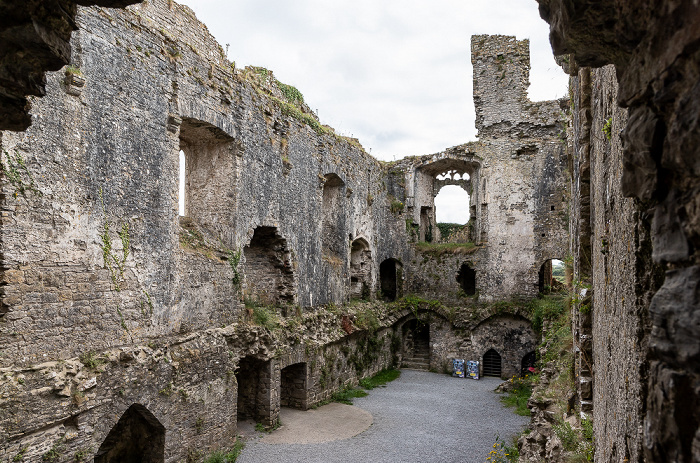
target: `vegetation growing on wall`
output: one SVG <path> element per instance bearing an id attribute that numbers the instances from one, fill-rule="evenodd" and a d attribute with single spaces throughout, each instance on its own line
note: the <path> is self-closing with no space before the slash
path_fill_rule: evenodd
<path id="1" fill-rule="evenodd" d="M 466 225 L 454 223 L 441 223 L 443 222 L 435 224 L 440 231 L 440 235 L 442 240 L 446 240 L 454 233 L 463 229 Z"/>
<path id="2" fill-rule="evenodd" d="M 476 244 L 472 242 L 464 243 L 440 243 L 418 242 L 415 245 L 417 251 L 437 257 L 447 254 L 461 254 L 465 255 L 473 253 L 477 248 Z"/>
<path id="3" fill-rule="evenodd" d="M 103 264 L 105 269 L 109 270 L 113 286 L 116 291 L 121 291 L 121 284 L 125 270 L 125 264 L 130 252 L 129 247 L 130 240 L 129 235 L 129 226 L 126 222 L 122 224 L 121 229 L 117 233 L 120 239 L 122 246 L 121 253 L 117 252 L 113 252 L 113 247 L 110 229 L 110 223 L 108 219 L 103 197 L 102 189 L 100 189 L 99 194 L 103 215 L 104 224 L 103 225 L 103 230 L 100 236 L 102 244 L 100 245 L 103 255 Z"/>
<path id="4" fill-rule="evenodd" d="M 13 195 L 15 198 L 19 195 L 26 196 L 27 191 L 41 196 L 41 192 L 37 188 L 33 176 L 27 167 L 24 159 L 19 151 L 14 150 L 14 155 L 3 149 L 0 155 L 0 169 L 5 180 L 14 188 Z"/>

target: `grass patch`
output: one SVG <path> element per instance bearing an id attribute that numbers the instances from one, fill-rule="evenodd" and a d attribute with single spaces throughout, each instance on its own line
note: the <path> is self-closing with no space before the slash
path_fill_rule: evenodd
<path id="1" fill-rule="evenodd" d="M 370 390 L 379 387 L 383 387 L 388 383 L 396 379 L 400 376 L 400 371 L 395 369 L 386 369 L 379 372 L 375 375 L 369 378 L 365 378 L 359 382 L 360 388 L 349 386 L 333 394 L 330 399 L 319 404 L 319 406 L 332 402 L 337 402 L 349 405 L 353 405 L 353 399 L 367 396 L 368 394 L 365 390 Z"/>
<path id="2" fill-rule="evenodd" d="M 332 395 L 330 401 L 333 402 L 337 402 L 349 405 L 352 405 L 353 403 L 352 399 L 366 396 L 369 394 L 362 389 L 351 387 L 347 387 L 333 394 Z"/>
<path id="3" fill-rule="evenodd" d="M 400 371 L 396 369 L 386 369 L 379 372 L 372 377 L 363 379 L 359 383 L 360 386 L 365 389 L 370 390 L 376 387 L 384 387 L 388 383 L 396 379 L 400 376 Z"/>
<path id="4" fill-rule="evenodd" d="M 510 380 L 513 385 L 513 389 L 501 397 L 501 402 L 508 407 L 515 407 L 515 413 L 521 416 L 530 416 L 530 412 L 527 406 L 527 403 L 532 394 L 533 384 L 537 383 L 539 376 L 529 376 L 529 375 L 523 378 L 514 377 Z"/>
<path id="5" fill-rule="evenodd" d="M 234 446 L 231 450 L 227 451 L 219 451 L 214 453 L 207 457 L 202 461 L 205 463 L 234 463 L 237 459 L 245 446 L 245 442 L 237 440 Z"/>
<path id="6" fill-rule="evenodd" d="M 448 254 L 462 254 L 464 255 L 473 253 L 477 248 L 476 244 L 471 242 L 467 243 L 439 243 L 419 242 L 415 244 L 416 250 L 425 254 L 436 256 L 436 257 Z"/>

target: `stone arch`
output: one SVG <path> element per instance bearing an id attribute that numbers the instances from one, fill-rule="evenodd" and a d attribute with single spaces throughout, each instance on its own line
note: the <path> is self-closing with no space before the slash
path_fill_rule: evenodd
<path id="1" fill-rule="evenodd" d="M 243 254 L 245 258 L 244 268 L 246 285 L 245 290 L 245 296 L 264 304 L 275 305 L 283 303 L 294 303 L 296 299 L 296 289 L 294 275 L 294 267 L 290 251 L 286 241 L 279 233 L 276 227 L 261 226 L 255 229 L 249 245 L 244 248 Z"/>
<path id="2" fill-rule="evenodd" d="M 323 189 L 322 218 L 322 251 L 324 256 L 339 259 L 346 251 L 347 244 L 344 239 L 345 233 L 344 194 L 345 184 L 341 178 L 335 173 L 329 173 L 324 176 Z"/>
<path id="3" fill-rule="evenodd" d="M 306 362 L 300 362 L 285 367 L 281 369 L 280 393 L 280 405 L 286 407 L 304 410 L 308 410 L 308 367 Z"/>
<path id="4" fill-rule="evenodd" d="M 418 164 L 414 165 L 415 172 L 414 177 L 413 191 L 409 191 L 409 197 L 413 196 L 413 221 L 419 224 L 420 237 L 423 241 L 431 227 L 436 230 L 435 207 L 435 198 L 444 186 L 455 185 L 467 192 L 469 198 L 464 206 L 474 226 L 469 228 L 475 230 L 475 236 L 470 236 L 468 240 L 477 241 L 481 240 L 480 229 L 480 210 L 475 207 L 481 202 L 481 194 L 479 188 L 474 188 L 473 185 L 478 186 L 480 182 L 480 161 L 472 153 L 448 151 L 424 160 Z M 433 236 L 438 239 L 438 232 L 434 232 Z"/>
<path id="5" fill-rule="evenodd" d="M 476 272 L 468 262 L 463 262 L 457 274 L 456 279 L 461 289 L 465 295 L 470 296 L 476 295 Z"/>
<path id="6" fill-rule="evenodd" d="M 383 261 L 380 265 L 380 280 L 382 297 L 388 301 L 393 301 L 400 297 L 402 292 L 402 264 L 396 259 L 390 258 Z"/>
<path id="7" fill-rule="evenodd" d="M 351 245 L 350 272 L 350 299 L 363 299 L 367 300 L 371 298 L 372 270 L 372 260 L 370 247 L 368 242 L 363 238 L 356 238 Z"/>
<path id="8" fill-rule="evenodd" d="M 491 376 L 502 377 L 502 356 L 494 349 L 492 348 L 485 352 L 482 358 L 482 366 L 483 376 Z"/>
<path id="9" fill-rule="evenodd" d="M 465 225 L 469 222 L 472 208 L 471 209 L 470 193 L 464 183 L 469 182 L 465 180 L 456 180 L 456 182 L 463 183 L 455 185 L 447 180 L 436 189 L 436 193 L 434 199 L 434 207 L 435 219 L 437 223 L 453 223 Z M 453 214 L 448 220 L 445 217 L 444 207 L 449 207 L 454 210 L 458 210 L 457 214 Z M 448 236 L 439 235 L 441 241 L 448 239 Z M 469 176 L 465 172 L 464 176 Z"/>
<path id="10" fill-rule="evenodd" d="M 94 463 L 164 463 L 165 438 L 165 428 L 155 416 L 145 407 L 139 404 L 133 404 L 124 413 L 111 430 L 99 448 L 94 459 Z"/>
<path id="11" fill-rule="evenodd" d="M 223 130 L 207 122 L 192 118 L 184 117 L 180 126 L 178 158 L 181 150 L 184 154 L 184 215 L 216 231 L 221 236 L 227 236 L 226 230 L 233 221 L 236 201 L 238 170 L 238 156 L 235 155 L 239 145 L 234 138 Z"/>
<path id="12" fill-rule="evenodd" d="M 537 346 L 537 337 L 530 320 L 515 313 L 497 313 L 483 320 L 471 330 L 471 342 L 475 356 L 481 357 L 486 352 L 493 349 L 502 357 L 501 368 L 501 374 L 504 378 L 521 374 L 522 360 L 527 353 L 535 350 Z"/>

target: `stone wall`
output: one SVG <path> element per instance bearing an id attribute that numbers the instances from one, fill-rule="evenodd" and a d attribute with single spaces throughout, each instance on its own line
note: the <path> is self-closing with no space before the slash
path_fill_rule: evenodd
<path id="1" fill-rule="evenodd" d="M 573 131 L 578 144 L 572 155 L 576 236 L 573 241 L 574 266 L 583 275 L 590 269 L 593 294 L 591 327 L 586 315 L 578 318 L 579 338 L 591 335 L 593 361 L 593 411 L 597 461 L 669 461 L 688 462 L 700 460 L 700 428 L 698 348 L 698 290 L 698 202 L 700 186 L 697 158 L 700 134 L 697 112 L 700 102 L 696 75 L 700 61 L 700 6 L 690 3 L 628 1 L 567 3 L 559 0 L 539 0 L 541 16 L 550 23 L 552 47 L 571 75 L 575 109 Z M 610 63 L 614 68 L 601 68 Z"/>
<path id="2" fill-rule="evenodd" d="M 493 312 L 484 302 L 536 294 L 541 261 L 562 255 L 566 231 L 556 209 L 564 192 L 558 102 L 531 103 L 520 93 L 507 125 L 491 123 L 500 92 L 494 90 L 493 69 L 503 47 L 510 58 L 505 78 L 527 84 L 526 44 L 498 36 L 474 42 L 483 140 L 385 166 L 367 154 L 356 140 L 336 135 L 264 68 L 237 69 L 189 9 L 166 0 L 154 0 L 123 10 L 80 8 L 75 19 L 80 30 L 72 37 L 71 69 L 47 74 L 45 98 L 32 99 L 32 126 L 24 132 L 1 133 L 2 161 L 19 172 L 2 182 L 0 229 L 0 344 L 2 349 L 0 457 L 33 460 L 54 451 L 66 462 L 85 454 L 99 462 L 125 451 L 145 452 L 143 441 L 128 442 L 129 429 L 148 432 L 167 462 L 199 459 L 203 454 L 233 443 L 237 418 L 250 417 L 266 425 L 275 425 L 282 405 L 307 408 L 385 367 L 399 364 L 407 349 L 412 319 L 427 317 L 430 326 L 431 368 L 444 371 L 452 357 L 479 358 L 492 349 L 501 353 L 504 376 L 519 371 L 520 359 L 535 341 L 526 312 Z M 471 190 L 475 253 L 443 258 L 415 250 L 410 237 L 425 238 L 434 222 L 433 197 L 441 184 L 435 177 L 450 168 L 470 175 L 461 185 Z M 185 216 L 178 216 L 179 152 L 185 159 Z M 476 272 L 466 300 L 456 293 L 466 285 L 463 264 Z M 412 291 L 462 306 L 451 307 L 414 297 L 401 300 Z M 376 302 L 377 295 L 398 302 Z"/>

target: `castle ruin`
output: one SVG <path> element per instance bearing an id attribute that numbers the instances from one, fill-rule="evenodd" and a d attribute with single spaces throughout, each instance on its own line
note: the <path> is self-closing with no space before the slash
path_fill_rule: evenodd
<path id="1" fill-rule="evenodd" d="M 237 419 L 250 418 L 269 426 L 277 422 L 281 406 L 306 409 L 328 398 L 332 393 L 386 367 L 410 361 L 419 336 L 430 346 L 429 369 L 445 372 L 452 357 L 487 360 L 501 377 L 517 375 L 539 342 L 527 302 L 551 284 L 551 260 L 571 257 L 575 298 L 572 308 L 576 377 L 575 408 L 593 416 L 597 461 L 700 461 L 697 349 L 697 187 L 693 142 L 697 136 L 697 85 L 691 85 L 697 64 L 695 5 L 649 15 L 626 14 L 621 1 L 573 10 L 557 0 L 540 0 L 542 14 L 552 25 L 553 48 L 572 78 L 570 99 L 534 103 L 528 100 L 529 43 L 504 36 L 474 36 L 471 43 L 478 140 L 429 155 L 384 164 L 367 154 L 357 140 L 340 136 L 319 121 L 300 95 L 264 68 L 237 69 L 190 9 L 166 0 L 150 0 L 120 10 L 130 2 L 83 2 L 101 6 L 80 7 L 68 0 L 59 21 L 42 10 L 24 23 L 57 26 L 56 35 L 37 34 L 46 47 L 15 49 L 16 56 L 34 53 L 26 82 L 3 93 L 1 142 L 5 176 L 0 199 L 1 302 L 0 307 L 0 461 L 37 461 L 59 441 L 65 450 L 62 462 L 87 448 L 94 462 L 111 462 L 133 452 L 150 462 L 183 461 L 191 450 L 212 451 L 235 442 Z M 444 185 L 457 185 L 469 192 L 470 221 L 450 253 L 420 243 L 444 240 L 435 221 L 435 196 Z M 546 453 L 546 432 L 538 428 L 521 442 L 523 459 L 556 461 L 556 455 Z M 648 38 L 622 41 L 627 30 L 599 19 L 639 17 L 634 30 L 653 30 Z M 179 153 L 185 156 L 185 215 L 178 215 Z M 664 20 L 681 16 L 678 40 L 665 36 Z M 536 402 L 533 417 L 546 417 L 546 404 Z M 651 45 L 655 42 L 671 45 L 662 53 Z"/>

